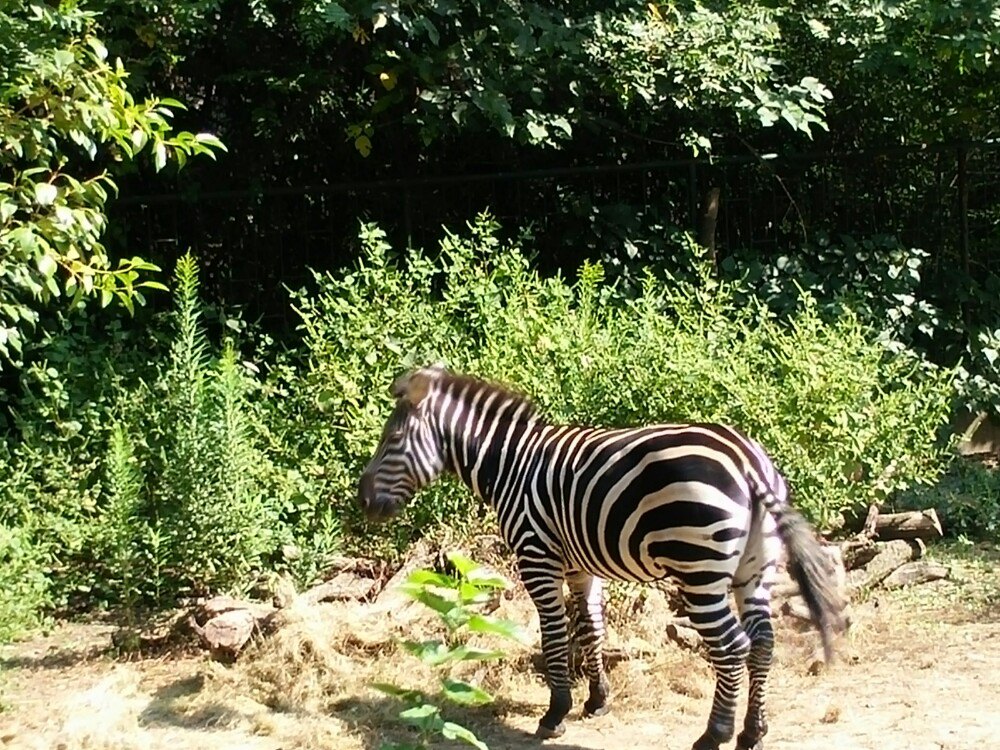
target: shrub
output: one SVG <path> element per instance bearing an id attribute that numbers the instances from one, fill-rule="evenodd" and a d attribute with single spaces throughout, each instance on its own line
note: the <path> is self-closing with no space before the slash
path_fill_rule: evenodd
<path id="1" fill-rule="evenodd" d="M 531 395 L 552 419 L 612 425 L 707 420 L 736 424 L 761 441 L 788 475 L 801 507 L 817 524 L 837 526 L 842 515 L 917 483 L 933 482 L 944 464 L 937 431 L 949 413 L 951 374 L 906 354 L 889 352 L 849 310 L 829 319 L 807 294 L 800 295 L 797 309 L 782 322 L 736 284 L 713 283 L 694 245 L 686 249 L 695 262 L 691 278 L 664 283 L 649 278 L 636 298 L 625 300 L 604 278 L 600 266 L 584 265 L 576 282 L 538 276 L 517 244 L 499 244 L 494 223 L 480 216 L 464 238 L 448 233 L 436 256 L 416 251 L 394 257 L 377 228 L 364 228 L 362 261 L 350 273 L 316 275 L 314 291 L 296 293 L 296 307 L 302 317 L 306 365 L 286 386 L 303 430 L 288 452 L 311 467 L 348 531 L 361 521 L 355 501 L 355 480 L 375 445 L 392 402 L 387 389 L 396 374 L 414 364 L 443 359 L 455 369 L 507 382 Z M 446 482 L 427 491 L 401 520 L 375 532 L 385 548 L 399 547 L 431 523 L 466 524 L 481 512 L 463 491 Z M 371 549 L 371 533 L 344 542 Z"/>
<path id="2" fill-rule="evenodd" d="M 258 571 L 281 563 L 274 553 L 294 535 L 279 519 L 279 509 L 291 493 L 291 484 L 268 458 L 265 411 L 259 401 L 261 382 L 230 340 L 217 353 L 208 341 L 194 260 L 187 255 L 178 262 L 174 313 L 151 321 L 143 336 L 112 329 L 109 337 L 95 338 L 78 321 L 22 371 L 15 434 L 6 445 L 9 470 L 0 482 L 0 519 L 44 564 L 47 576 L 45 596 L 25 597 L 27 608 L 50 602 L 59 607 L 122 605 L 128 614 L 138 604 L 171 602 L 178 594 L 250 587 Z"/>
<path id="3" fill-rule="evenodd" d="M 37 626 L 43 622 L 41 612 L 51 601 L 49 582 L 46 577 L 46 561 L 42 550 L 34 541 L 31 529 L 0 523 L 0 643 L 5 642 L 25 631 Z"/>
<path id="4" fill-rule="evenodd" d="M 414 571 L 401 587 L 402 591 L 437 614 L 446 630 L 446 638 L 421 641 L 404 640 L 401 645 L 421 661 L 439 672 L 440 687 L 438 696 L 429 696 L 419 691 L 390 683 L 376 683 L 373 687 L 383 693 L 400 699 L 407 707 L 398 715 L 403 723 L 417 730 L 420 741 L 404 743 L 383 743 L 379 750 L 425 750 L 439 733 L 445 740 L 460 740 L 480 750 L 490 750 L 472 731 L 462 725 L 445 719 L 438 704 L 442 699 L 461 706 L 482 706 L 493 702 L 493 696 L 482 688 L 452 676 L 451 669 L 458 662 L 484 662 L 504 658 L 504 650 L 485 648 L 470 644 L 469 637 L 472 633 L 487 634 L 522 643 L 526 642 L 525 635 L 514 622 L 477 612 L 480 607 L 510 585 L 505 579 L 487 571 L 471 560 L 457 553 L 449 553 L 448 558 L 457 571 L 456 577 L 424 569 Z"/>
<path id="5" fill-rule="evenodd" d="M 140 493 L 133 493 L 129 480 L 112 482 L 112 490 L 126 485 L 136 497 L 125 502 L 132 511 L 124 514 L 119 506 L 121 491 L 112 492 L 104 505 L 104 519 L 119 534 L 132 534 L 130 562 L 115 554 L 100 557 L 110 566 L 118 561 L 132 566 L 131 580 L 142 582 L 141 596 L 157 602 L 180 593 L 198 593 L 249 586 L 279 544 L 281 533 L 277 517 L 279 488 L 261 436 L 260 409 L 254 402 L 260 385 L 238 356 L 233 342 L 227 342 L 218 355 L 213 355 L 204 329 L 196 263 L 188 254 L 177 262 L 175 291 L 174 334 L 169 354 L 158 365 L 157 375 L 123 392 L 124 408 L 105 458 L 113 477 L 122 474 L 130 451 L 134 451 L 145 474 Z M 117 571 L 109 569 L 107 580 L 117 580 Z M 131 446 L 122 454 L 122 444 Z"/>

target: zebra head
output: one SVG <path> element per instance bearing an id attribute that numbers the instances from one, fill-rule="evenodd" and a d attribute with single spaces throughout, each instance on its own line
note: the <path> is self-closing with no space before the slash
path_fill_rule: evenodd
<path id="1" fill-rule="evenodd" d="M 367 518 L 371 520 L 380 520 L 393 516 L 418 490 L 431 482 L 442 473 L 444 466 L 443 450 L 440 437 L 431 418 L 430 398 L 438 377 L 445 371 L 439 367 L 430 367 L 410 372 L 401 376 L 393 383 L 391 393 L 398 401 L 385 426 L 377 449 L 360 477 L 358 488 L 358 500 Z"/>

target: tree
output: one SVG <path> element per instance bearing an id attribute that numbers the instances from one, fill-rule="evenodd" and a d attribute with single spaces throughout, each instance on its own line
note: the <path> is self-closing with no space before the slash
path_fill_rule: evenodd
<path id="1" fill-rule="evenodd" d="M 19 360 L 25 338 L 35 327 L 41 309 L 56 297 L 75 302 L 95 294 L 104 306 L 116 298 L 130 310 L 134 300 L 142 301 L 141 288 L 158 284 L 142 275 L 157 268 L 139 257 L 112 261 L 102 244 L 107 200 L 116 189 L 114 175 L 122 166 L 149 154 L 157 172 L 172 161 L 182 167 L 189 156 L 212 153 L 223 145 L 212 135 L 175 132 L 169 120 L 181 103 L 168 99 L 147 98 L 138 103 L 126 86 L 127 72 L 120 59 L 110 62 L 106 47 L 95 31 L 96 17 L 73 0 L 64 0 L 55 6 L 31 0 L 8 0 L 0 11 L 0 363 Z"/>

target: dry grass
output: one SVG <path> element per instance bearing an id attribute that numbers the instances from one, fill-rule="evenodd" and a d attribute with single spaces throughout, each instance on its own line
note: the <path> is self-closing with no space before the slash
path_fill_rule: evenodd
<path id="1" fill-rule="evenodd" d="M 437 675 L 395 644 L 398 638 L 425 639 L 442 634 L 435 615 L 401 597 L 384 605 L 338 604 L 288 608 L 276 632 L 255 642 L 233 666 L 221 666 L 202 657 L 118 664 L 106 660 L 54 663 L 44 655 L 13 671 L 20 696 L 0 733 L 0 747 L 105 750 L 206 748 L 376 750 L 384 740 L 401 741 L 409 736 L 396 719 L 401 705 L 370 688 L 377 681 L 433 692 Z M 875 595 L 855 608 L 851 632 L 841 641 L 840 660 L 817 677 L 809 669 L 819 641 L 814 632 L 790 619 L 779 621 L 775 675 L 772 681 L 772 748 L 871 747 L 877 729 L 882 750 L 900 750 L 907 743 L 893 744 L 891 726 L 934 720 L 920 731 L 929 737 L 952 724 L 975 737 L 993 730 L 962 709 L 980 690 L 977 681 L 1000 671 L 992 639 L 1000 636 L 1000 611 L 994 606 L 1000 586 L 994 559 L 952 557 L 957 578 L 905 592 Z M 612 668 L 613 714 L 594 721 L 578 721 L 585 687 L 577 686 L 577 706 L 560 750 L 587 750 L 623 745 L 641 749 L 664 746 L 664 730 L 670 728 L 669 746 L 687 746 L 701 731 L 714 685 L 710 667 L 701 656 L 664 643 L 665 624 L 672 615 L 658 591 L 631 601 L 628 616 L 614 619 L 608 646 L 633 655 Z M 494 748 L 538 748 L 529 736 L 549 697 L 537 668 L 537 642 L 529 647 L 504 645 L 510 657 L 501 662 L 462 664 L 460 675 L 494 693 L 497 703 L 482 709 L 451 709 L 450 717 L 470 727 Z M 493 613 L 520 623 L 537 638 L 537 615 L 520 588 Z M 964 750 L 972 744 L 951 743 L 944 734 L 940 746 Z M 814 743 L 800 732 L 807 725 L 818 739 Z M 925 696 L 929 685 L 940 694 Z"/>

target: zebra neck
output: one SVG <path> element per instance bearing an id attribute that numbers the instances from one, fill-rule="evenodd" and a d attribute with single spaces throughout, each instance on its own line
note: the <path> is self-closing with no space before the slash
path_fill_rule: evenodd
<path id="1" fill-rule="evenodd" d="M 536 439 L 540 424 L 533 420 L 488 419 L 470 418 L 460 422 L 445 437 L 449 467 L 475 495 L 496 508 L 502 497 L 513 491 L 526 480 L 525 459 Z"/>

